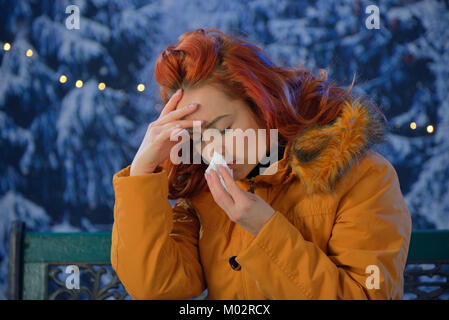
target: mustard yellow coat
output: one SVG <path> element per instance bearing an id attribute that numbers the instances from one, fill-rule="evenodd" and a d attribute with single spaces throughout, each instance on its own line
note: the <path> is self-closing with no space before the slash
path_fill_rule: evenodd
<path id="1" fill-rule="evenodd" d="M 383 137 L 383 127 L 380 121 L 368 107 L 355 102 L 346 102 L 338 119 L 327 125 L 307 129 L 290 141 L 274 175 L 261 175 L 236 181 L 243 189 L 255 192 L 277 211 L 255 237 L 230 219 L 214 201 L 208 189 L 189 199 L 180 199 L 173 208 L 167 199 L 168 193 L 167 171 L 137 176 L 129 176 L 130 165 L 114 174 L 113 181 L 115 196 L 114 219 L 112 234 L 111 264 L 130 295 L 135 299 L 184 299 L 199 296 L 207 287 L 209 299 L 400 299 L 403 295 L 403 273 L 407 257 L 411 232 L 411 218 L 400 188 L 397 173 L 389 161 L 371 147 Z"/>

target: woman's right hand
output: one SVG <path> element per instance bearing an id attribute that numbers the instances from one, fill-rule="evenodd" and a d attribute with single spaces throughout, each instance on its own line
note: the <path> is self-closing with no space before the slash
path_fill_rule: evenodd
<path id="1" fill-rule="evenodd" d="M 176 109 L 179 102 L 182 96 L 182 89 L 179 89 L 169 100 L 163 109 L 158 119 L 149 124 L 148 128 L 141 144 L 132 162 L 130 169 L 130 176 L 134 176 L 139 175 L 153 173 L 157 166 L 163 162 L 169 157 L 171 148 L 179 141 L 170 141 L 170 137 L 172 133 L 176 133 L 184 128 L 193 126 L 193 120 L 179 120 L 183 117 L 193 112 L 198 108 L 198 104 L 192 104 Z"/>

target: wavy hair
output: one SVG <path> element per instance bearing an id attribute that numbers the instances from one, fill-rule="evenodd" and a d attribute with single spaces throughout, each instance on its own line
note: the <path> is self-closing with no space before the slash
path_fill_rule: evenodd
<path id="1" fill-rule="evenodd" d="M 282 145 L 296 137 L 305 129 L 312 126 L 329 124 L 338 116 L 345 100 L 362 98 L 351 92 L 354 80 L 348 89 L 337 88 L 335 83 L 328 80 L 326 70 L 320 69 L 316 76 L 302 64 L 296 67 L 286 68 L 278 67 L 271 62 L 260 48 L 255 45 L 231 35 L 226 34 L 216 29 L 198 29 L 182 34 L 178 39 L 177 44 L 168 46 L 158 56 L 155 66 L 155 77 L 160 86 L 160 95 L 165 105 L 177 89 L 198 87 L 205 84 L 212 85 L 221 90 L 231 99 L 241 99 L 247 103 L 260 123 L 265 124 L 267 130 L 276 128 Z M 168 159 L 160 166 L 168 171 L 169 187 L 169 199 L 193 196 L 207 185 L 202 175 L 207 167 L 206 163 L 196 164 L 174 164 Z M 385 118 L 377 106 L 373 106 Z"/>

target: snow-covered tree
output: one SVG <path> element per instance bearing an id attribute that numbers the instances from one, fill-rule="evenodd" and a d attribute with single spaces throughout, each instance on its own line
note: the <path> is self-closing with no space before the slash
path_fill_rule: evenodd
<path id="1" fill-rule="evenodd" d="M 449 228 L 449 198 L 446 193 L 449 188 L 449 87 L 449 10 L 447 1 L 427 0 L 416 1 L 382 0 L 375 3 L 365 0 L 254 0 L 250 1 L 194 0 L 14 0 L 0 0 L 0 149 L 0 299 L 6 292 L 6 258 L 10 223 L 16 219 L 24 219 L 31 231 L 80 231 L 111 230 L 114 198 L 111 175 L 131 162 L 149 124 L 159 111 L 154 108 L 160 101 L 153 73 L 155 60 L 163 48 L 175 42 L 181 34 L 199 28 L 215 28 L 247 39 L 262 47 L 276 64 L 287 66 L 305 65 L 315 71 L 319 68 L 326 68 L 330 77 L 343 87 L 348 87 L 356 73 L 355 91 L 371 96 L 384 112 L 392 127 L 386 142 L 380 149 L 397 169 L 402 189 L 411 212 L 415 228 Z M 367 17 L 366 6 L 377 4 L 380 14 L 380 29 L 368 29 L 364 23 Z M 80 29 L 68 29 L 65 23 L 68 16 L 66 7 L 75 4 L 80 10 Z M 145 84 L 146 89 L 143 93 L 135 90 L 139 83 Z M 107 86 L 103 91 L 97 87 L 101 81 Z M 84 81 L 81 88 L 75 86 L 76 80 Z M 67 82 L 60 82 L 61 74 L 66 76 Z M 416 130 L 410 128 L 410 122 L 416 122 Z M 428 124 L 433 126 L 433 132 L 426 131 Z M 9 50 L 3 49 L 5 42 L 11 45 Z"/>

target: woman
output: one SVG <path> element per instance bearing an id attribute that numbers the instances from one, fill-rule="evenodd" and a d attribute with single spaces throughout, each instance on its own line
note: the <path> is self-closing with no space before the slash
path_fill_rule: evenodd
<path id="1" fill-rule="evenodd" d="M 206 30 L 199 29 L 181 36 L 176 46 L 168 46 L 157 59 L 155 73 L 165 105 L 158 119 L 151 123 L 132 164 L 114 174 L 113 183 L 116 196 L 112 236 L 111 263 L 128 292 L 135 299 L 184 299 L 199 296 L 207 287 L 209 299 L 400 299 L 403 294 L 403 273 L 408 252 L 411 229 L 411 218 L 401 192 L 396 171 L 386 159 L 371 147 L 383 141 L 386 127 L 385 116 L 370 102 L 346 90 L 336 88 L 327 81 L 325 71 L 318 78 L 302 67 L 287 69 L 274 66 L 257 47 L 214 29 Z M 170 157 L 170 150 L 179 142 L 170 140 L 170 135 L 183 129 L 191 130 L 195 120 L 203 120 L 204 128 L 215 128 L 226 135 L 225 129 L 278 129 L 278 147 L 281 159 L 262 171 L 260 163 L 250 163 L 246 154 L 243 163 L 229 162 L 234 178 L 223 167 L 206 175 L 207 162 L 174 164 Z M 190 148 L 199 152 L 210 145 L 206 140 Z M 168 199 L 179 199 L 172 209 Z M 222 177 L 228 193 L 220 182 L 218 174 Z"/>

